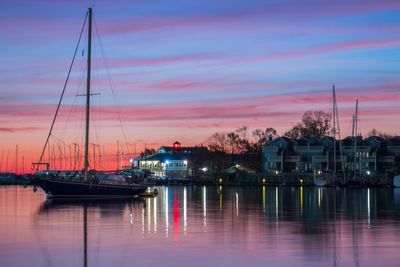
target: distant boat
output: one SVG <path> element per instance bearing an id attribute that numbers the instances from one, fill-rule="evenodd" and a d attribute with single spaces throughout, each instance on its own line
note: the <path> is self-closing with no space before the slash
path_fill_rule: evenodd
<path id="1" fill-rule="evenodd" d="M 320 178 L 316 178 L 314 182 L 317 187 L 322 187 L 327 186 L 328 183 L 326 178 L 322 177 L 318 177 Z"/>
<path id="2" fill-rule="evenodd" d="M 393 186 L 397 188 L 399 188 L 400 186 L 400 175 L 396 175 L 398 176 L 394 176 L 393 181 Z"/>
<path id="3" fill-rule="evenodd" d="M 94 174 L 89 173 L 89 135 L 90 101 L 91 91 L 90 93 L 91 77 L 91 50 L 92 28 L 92 8 L 89 8 L 87 13 L 88 23 L 88 38 L 87 61 L 87 74 L 86 99 L 86 120 L 85 143 L 85 156 L 84 177 L 73 177 L 67 178 L 59 174 L 43 176 L 43 172 L 33 176 L 32 183 L 33 183 L 39 186 L 45 191 L 48 198 L 127 198 L 134 197 L 143 193 L 146 191 L 147 187 L 142 185 L 134 185 L 126 183 L 121 183 L 117 184 L 104 181 L 103 182 L 96 178 Z M 49 166 L 48 164 L 42 162 L 44 153 L 53 129 L 54 123 L 56 119 L 65 88 L 65 86 L 60 100 L 47 138 L 38 163 L 34 163 L 38 166 L 43 165 Z M 82 31 L 80 36 L 82 36 Z"/>
<path id="4" fill-rule="evenodd" d="M 332 91 L 332 108 L 333 126 L 332 130 L 333 134 L 333 170 L 332 175 L 329 171 L 329 162 L 327 162 L 327 172 L 326 172 L 321 175 L 317 175 L 316 171 L 315 173 L 314 171 L 314 185 L 318 187 L 330 186 L 334 183 L 336 183 L 337 176 L 336 163 L 336 135 L 337 131 L 336 126 L 336 121 L 339 132 L 339 140 L 340 138 L 340 132 L 338 116 L 336 100 L 336 95 L 335 86 L 333 86 Z M 339 143 L 340 156 L 342 160 L 342 152 L 341 143 Z"/>

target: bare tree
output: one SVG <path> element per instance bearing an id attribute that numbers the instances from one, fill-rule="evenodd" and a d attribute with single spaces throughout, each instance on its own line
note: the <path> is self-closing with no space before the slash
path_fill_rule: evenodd
<path id="1" fill-rule="evenodd" d="M 374 128 L 373 130 L 372 128 L 372 130 L 368 132 L 367 136 L 377 136 L 382 138 L 386 140 L 393 138 L 395 135 L 385 132 L 378 131 L 378 130 Z"/>
<path id="2" fill-rule="evenodd" d="M 213 134 L 207 139 L 206 144 L 209 150 L 213 152 L 221 152 L 228 153 L 229 143 L 227 136 L 228 135 L 224 132 L 217 132 Z"/>
<path id="3" fill-rule="evenodd" d="M 331 124 L 331 118 L 330 114 L 324 112 L 319 110 L 320 111 L 307 111 L 303 114 L 302 121 L 294 126 L 287 132 L 283 135 L 292 139 L 297 139 L 301 136 L 322 136 L 330 134 Z"/>

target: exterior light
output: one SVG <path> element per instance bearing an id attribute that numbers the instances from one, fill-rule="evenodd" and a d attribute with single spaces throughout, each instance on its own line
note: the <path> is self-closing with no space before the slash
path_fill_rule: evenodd
<path id="1" fill-rule="evenodd" d="M 206 172 L 208 170 L 207 167 L 203 167 L 202 170 L 204 172 Z"/>
<path id="2" fill-rule="evenodd" d="M 187 165 L 188 161 L 187 163 L 187 160 L 184 160 L 184 164 Z"/>
<path id="3" fill-rule="evenodd" d="M 278 175 L 279 173 L 278 169 L 277 171 L 276 169 L 275 174 Z"/>
<path id="4" fill-rule="evenodd" d="M 366 171 L 367 175 L 370 175 L 372 173 L 368 170 Z"/>
<path id="5" fill-rule="evenodd" d="M 265 185 L 266 180 L 264 177 L 262 180 L 263 185 L 264 183 Z"/>
<path id="6" fill-rule="evenodd" d="M 238 164 L 235 165 L 236 168 L 240 168 L 240 165 Z"/>
<path id="7" fill-rule="evenodd" d="M 131 159 L 129 160 L 131 164 L 133 163 L 133 159 Z"/>
<path id="8" fill-rule="evenodd" d="M 167 160 L 166 159 L 165 164 L 169 164 L 169 161 Z"/>
<path id="9" fill-rule="evenodd" d="M 222 178 L 220 178 L 219 181 L 220 184 L 222 184 Z"/>
<path id="10" fill-rule="evenodd" d="M 303 184 L 303 179 L 300 179 L 300 184 Z"/>

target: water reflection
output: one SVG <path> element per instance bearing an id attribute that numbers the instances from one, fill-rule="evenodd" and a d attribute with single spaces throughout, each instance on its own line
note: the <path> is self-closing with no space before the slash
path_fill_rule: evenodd
<path id="1" fill-rule="evenodd" d="M 138 201 L 102 202 L 45 202 L 41 190 L 33 194 L 30 188 L 9 186 L 0 188 L 0 266 L 104 266 L 117 265 L 121 266 L 161 264 L 165 266 L 187 265 L 194 266 L 241 266 L 249 264 L 291 266 L 398 266 L 400 241 L 397 237 L 400 233 L 400 189 L 346 189 L 299 187 L 207 187 L 203 186 L 175 187 L 160 187 L 158 197 Z M 174 220 L 170 225 L 169 218 Z"/>

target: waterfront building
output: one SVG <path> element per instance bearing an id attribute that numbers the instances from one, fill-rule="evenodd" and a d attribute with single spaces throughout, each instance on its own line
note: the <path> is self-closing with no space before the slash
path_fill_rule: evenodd
<path id="1" fill-rule="evenodd" d="M 279 137 L 269 142 L 262 150 L 262 169 L 264 173 L 271 174 L 297 173 L 306 174 L 320 173 L 326 171 L 331 171 L 335 168 L 334 163 L 336 163 L 336 170 L 355 173 L 359 175 L 364 175 L 392 173 L 396 174 L 400 172 L 400 135 L 387 140 L 376 136 L 372 136 L 364 139 L 360 136 L 356 137 L 346 137 L 340 143 L 337 139 L 335 143 L 332 137 L 323 136 L 325 137 L 302 137 L 296 140 L 292 140 L 285 137 Z M 336 154 L 336 162 L 334 159 Z"/>
<path id="2" fill-rule="evenodd" d="M 196 155 L 201 152 L 207 151 L 207 148 L 203 147 L 182 147 L 180 143 L 177 141 L 171 146 L 161 146 L 154 154 L 150 155 L 146 155 L 131 160 L 134 169 L 138 169 L 143 172 L 149 172 L 153 176 L 157 178 L 179 178 L 183 179 L 188 177 L 192 175 L 193 171 L 193 161 Z"/>

